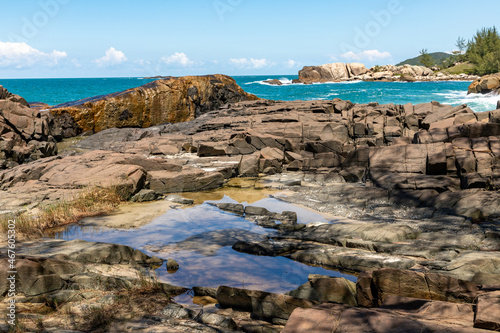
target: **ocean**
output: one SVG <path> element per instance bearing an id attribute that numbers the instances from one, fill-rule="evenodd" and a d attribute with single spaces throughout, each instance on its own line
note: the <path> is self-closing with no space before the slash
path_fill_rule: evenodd
<path id="1" fill-rule="evenodd" d="M 291 84 L 291 80 L 299 77 L 295 75 L 270 75 L 268 76 L 233 76 L 237 83 L 246 91 L 264 99 L 283 100 L 324 100 L 339 98 L 356 103 L 367 103 L 371 102 L 403 104 L 410 103 L 415 104 L 436 101 L 446 104 L 455 105 L 466 104 L 478 113 L 495 109 L 500 96 L 496 95 L 481 95 L 475 94 L 467 95 L 467 89 L 470 82 L 447 81 L 441 82 L 364 82 L 360 81 L 336 83 L 325 83 L 309 85 Z M 43 102 L 51 105 L 55 105 L 84 98 L 121 91 L 142 85 L 152 81 L 151 79 L 133 78 L 71 78 L 69 79 L 0 79 L 0 84 L 13 93 L 23 96 L 28 102 Z M 284 84 L 278 87 L 263 82 L 270 79 L 278 79 Z"/>

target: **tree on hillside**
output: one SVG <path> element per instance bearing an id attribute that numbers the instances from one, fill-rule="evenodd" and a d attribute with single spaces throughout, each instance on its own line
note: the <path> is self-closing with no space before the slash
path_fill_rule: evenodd
<path id="1" fill-rule="evenodd" d="M 464 37 L 459 36 L 456 41 L 455 46 L 459 49 L 457 50 L 452 52 L 453 56 L 452 55 L 452 59 L 455 63 L 460 61 L 464 61 L 465 59 L 464 51 L 465 52 L 467 48 L 467 43 Z"/>
<path id="2" fill-rule="evenodd" d="M 457 39 L 456 44 L 455 44 L 458 49 L 459 52 L 462 53 L 466 50 L 467 46 L 467 43 L 464 37 L 459 36 Z"/>
<path id="3" fill-rule="evenodd" d="M 466 58 L 475 65 L 474 70 L 475 74 L 483 75 L 500 72 L 500 36 L 495 26 L 491 28 L 483 28 L 477 32 L 473 39 L 469 41 L 467 45 Z"/>
<path id="4" fill-rule="evenodd" d="M 420 55 L 419 60 L 425 67 L 432 67 L 434 64 L 434 62 L 432 58 L 429 54 L 427 49 L 423 49 L 420 51 Z"/>

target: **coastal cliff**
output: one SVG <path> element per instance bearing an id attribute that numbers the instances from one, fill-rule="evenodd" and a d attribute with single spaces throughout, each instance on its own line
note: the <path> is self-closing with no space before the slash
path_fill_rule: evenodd
<path id="1" fill-rule="evenodd" d="M 160 124 L 182 122 L 192 120 L 204 113 L 214 110 L 225 104 L 248 100 L 258 100 L 256 96 L 247 93 L 240 88 L 233 79 L 227 76 L 218 74 L 203 76 L 190 76 L 154 81 L 142 86 L 113 94 L 84 99 L 79 101 L 59 105 L 49 109 L 57 119 L 68 115 L 72 117 L 78 126 L 78 132 L 91 131 L 95 133 L 109 128 L 136 127 L 144 128 Z"/>

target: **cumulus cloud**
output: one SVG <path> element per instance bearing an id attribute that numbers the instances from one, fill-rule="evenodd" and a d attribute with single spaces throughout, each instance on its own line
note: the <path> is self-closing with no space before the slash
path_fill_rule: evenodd
<path id="1" fill-rule="evenodd" d="M 194 65 L 194 62 L 190 60 L 186 54 L 177 52 L 167 57 L 161 57 L 160 61 L 166 64 L 171 64 L 178 65 L 184 67 L 188 67 Z"/>
<path id="2" fill-rule="evenodd" d="M 291 68 L 295 67 L 299 65 L 299 63 L 294 60 L 289 59 L 286 63 L 285 62 L 286 67 Z"/>
<path id="3" fill-rule="evenodd" d="M 229 60 L 231 64 L 241 68 L 256 69 L 260 69 L 269 66 L 270 64 L 268 60 L 264 58 L 262 59 L 256 59 L 252 58 L 248 59 L 246 58 L 242 58 L 234 59 L 236 58 L 232 58 Z"/>
<path id="4" fill-rule="evenodd" d="M 21 69 L 31 67 L 36 65 L 41 66 L 56 66 L 62 59 L 67 58 L 67 53 L 65 52 L 55 50 L 49 53 L 42 52 L 34 48 L 23 42 L 24 43 L 0 42 L 0 68 L 10 67 L 11 68 Z"/>
<path id="5" fill-rule="evenodd" d="M 105 56 L 101 58 L 94 60 L 95 63 L 100 67 L 108 67 L 115 66 L 127 61 L 127 59 L 125 55 L 122 51 L 117 50 L 113 47 L 111 47 L 105 52 Z"/>
<path id="6" fill-rule="evenodd" d="M 388 52 L 381 52 L 377 50 L 367 50 L 357 53 L 350 51 L 345 53 L 340 56 L 345 59 L 358 61 L 362 60 L 375 61 L 383 59 L 391 58 L 393 56 Z"/>

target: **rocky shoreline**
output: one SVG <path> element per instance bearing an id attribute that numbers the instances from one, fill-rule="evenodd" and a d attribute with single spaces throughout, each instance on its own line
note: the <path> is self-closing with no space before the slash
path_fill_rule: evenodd
<path id="1" fill-rule="evenodd" d="M 308 84 L 326 82 L 359 81 L 370 81 L 390 82 L 399 81 L 404 82 L 427 81 L 473 81 L 479 79 L 478 75 L 458 74 L 448 74 L 440 72 L 435 73 L 432 69 L 422 66 L 407 65 L 397 66 L 391 65 L 377 66 L 367 69 L 362 63 L 332 63 L 318 66 L 306 66 L 298 72 L 299 78 L 293 82 L 298 83 Z"/>
<path id="2" fill-rule="evenodd" d="M 217 289 L 197 288 L 196 295 L 209 303 L 202 312 L 174 304 L 167 305 L 159 312 L 112 323 L 114 331 L 130 331 L 267 332 L 343 331 L 354 332 L 395 332 L 404 327 L 409 331 L 475 332 L 500 329 L 500 109 L 476 114 L 465 105 L 454 107 L 433 102 L 415 105 L 354 104 L 344 100 L 286 102 L 262 100 L 243 94 L 230 101 L 209 101 L 215 107 L 194 113 L 190 121 L 149 126 L 139 120 L 124 124 L 112 117 L 123 113 L 130 95 L 143 90 L 137 89 L 124 97 L 117 108 L 103 107 L 99 117 L 88 120 L 88 129 L 98 132 L 79 141 L 73 148 L 53 156 L 34 160 L 14 160 L 5 152 L 6 170 L 0 170 L 0 211 L 12 213 L 37 209 L 60 199 L 70 197 L 86 186 L 118 186 L 127 198 L 139 201 L 161 199 L 173 193 L 202 191 L 217 188 L 236 177 L 257 177 L 271 186 L 288 191 L 283 200 L 336 216 L 337 223 L 298 224 L 293 212 L 279 214 L 260 207 L 218 204 L 218 209 L 244 216 L 271 231 L 264 240 L 240 239 L 231 244 L 234 250 L 255 255 L 281 256 L 307 264 L 349 271 L 358 276 L 355 284 L 344 279 L 325 276 L 310 276 L 309 281 L 287 295 L 222 286 Z M 118 276 L 119 281 L 134 284 L 132 264 L 155 265 L 162 261 L 125 246 L 74 241 L 41 240 L 33 243 L 20 243 L 19 259 L 26 270 L 19 270 L 19 280 L 24 281 L 18 303 L 43 304 L 55 299 L 71 308 L 91 304 L 104 304 L 121 286 L 108 285 L 103 298 L 83 282 L 102 276 Z M 53 131 L 62 129 L 47 120 L 46 132 L 29 131 L 29 139 L 20 135 L 43 119 L 41 113 L 33 113 L 26 122 L 5 121 L 4 132 L 24 139 L 13 141 L 22 148 L 32 140 L 56 141 Z M 93 110 L 123 96 L 118 94 L 105 99 L 82 104 L 74 109 L 57 108 L 55 118 L 64 116 L 71 128 L 87 129 L 87 122 L 71 113 Z M 1 103 L 18 103 L 24 115 L 30 109 L 7 93 Z M 95 292 L 73 299 L 75 291 L 82 289 Z M 2 282 L 0 293 L 5 304 L 7 283 Z M 172 296 L 183 288 L 163 286 Z M 52 322 L 53 327 L 65 327 L 65 319 Z M 138 115 L 150 109 L 138 107 Z M 109 128 L 105 127 L 134 126 L 138 128 Z M 0 252 L 4 259 L 6 251 L 5 246 Z"/>

